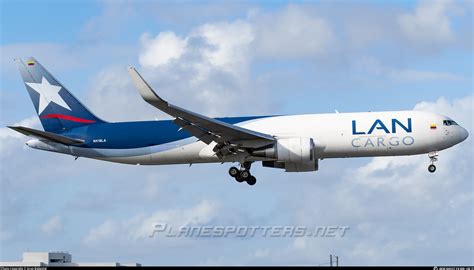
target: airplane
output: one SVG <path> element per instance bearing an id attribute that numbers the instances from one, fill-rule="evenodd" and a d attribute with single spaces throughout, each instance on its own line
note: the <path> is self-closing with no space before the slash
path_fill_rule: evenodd
<path id="1" fill-rule="evenodd" d="M 43 127 L 44 131 L 21 126 L 7 126 L 11 129 L 34 138 L 25 143 L 31 148 L 82 157 L 112 162 L 139 165 L 187 164 L 204 163 L 238 163 L 239 167 L 232 166 L 228 172 L 236 181 L 255 186 L 256 178 L 250 172 L 252 163 L 261 162 L 264 167 L 283 169 L 287 172 L 299 172 L 318 171 L 320 160 L 331 158 L 398 156 L 428 154 L 430 162 L 428 172 L 435 173 L 438 152 L 464 141 L 468 136 L 468 132 L 449 117 L 422 111 L 400 111 L 287 115 L 275 115 L 211 118 L 174 105 L 161 98 L 133 67 L 129 67 L 128 71 L 140 95 L 146 102 L 172 117 L 172 120 L 163 120 L 124 122 L 106 122 L 92 113 L 33 57 L 26 59 L 15 59 L 26 87 Z"/>

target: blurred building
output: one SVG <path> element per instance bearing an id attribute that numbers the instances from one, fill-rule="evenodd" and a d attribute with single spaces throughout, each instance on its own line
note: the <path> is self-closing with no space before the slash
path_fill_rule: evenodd
<path id="1" fill-rule="evenodd" d="M 67 252 L 24 252 L 22 261 L 16 262 L 0 262 L 0 266 L 142 266 L 138 263 L 124 263 L 126 264 L 115 262 L 72 262 L 72 255 Z"/>

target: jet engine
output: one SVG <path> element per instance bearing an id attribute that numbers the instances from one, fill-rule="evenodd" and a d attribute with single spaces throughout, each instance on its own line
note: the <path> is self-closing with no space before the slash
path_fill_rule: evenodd
<path id="1" fill-rule="evenodd" d="M 266 167 L 283 168 L 289 172 L 310 171 L 314 171 L 318 169 L 318 161 L 315 157 L 315 144 L 312 138 L 307 138 L 294 137 L 290 138 L 282 138 L 277 140 L 271 147 L 255 150 L 252 153 L 253 156 L 274 159 L 274 161 L 265 161 L 261 164 Z"/>

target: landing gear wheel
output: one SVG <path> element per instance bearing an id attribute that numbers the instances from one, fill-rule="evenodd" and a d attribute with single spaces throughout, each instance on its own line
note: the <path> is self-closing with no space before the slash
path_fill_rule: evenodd
<path id="1" fill-rule="evenodd" d="M 436 170 L 436 166 L 432 164 L 428 166 L 428 170 L 430 173 L 434 173 Z"/>
<path id="2" fill-rule="evenodd" d="M 247 170 L 242 170 L 239 175 L 242 180 L 247 181 L 251 176 L 250 172 Z"/>
<path id="3" fill-rule="evenodd" d="M 231 177 L 235 178 L 236 181 L 240 183 L 245 181 L 250 185 L 254 185 L 256 182 L 256 178 L 251 175 L 250 170 L 250 169 L 252 162 L 245 162 L 240 164 L 240 169 L 239 169 L 235 167 L 231 167 L 228 172 Z"/>
<path id="4" fill-rule="evenodd" d="M 254 176 L 250 176 L 249 179 L 246 180 L 247 184 L 252 186 L 256 184 L 256 178 Z"/>
<path id="5" fill-rule="evenodd" d="M 229 170 L 229 174 L 230 176 L 235 178 L 239 173 L 239 172 L 238 168 L 234 167 L 231 167 Z"/>
<path id="6" fill-rule="evenodd" d="M 240 175 L 237 175 L 235 178 L 236 181 L 240 183 L 244 181 L 245 180 L 241 178 Z"/>
<path id="7" fill-rule="evenodd" d="M 428 155 L 430 159 L 431 164 L 428 166 L 428 170 L 430 173 L 434 173 L 436 170 L 436 166 L 434 164 L 437 160 L 438 162 L 438 152 L 436 151 L 432 152 L 431 151 Z"/>

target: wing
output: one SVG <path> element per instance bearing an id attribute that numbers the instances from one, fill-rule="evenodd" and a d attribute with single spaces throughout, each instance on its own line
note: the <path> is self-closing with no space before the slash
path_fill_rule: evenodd
<path id="1" fill-rule="evenodd" d="M 177 125 L 191 133 L 191 134 L 207 144 L 215 141 L 217 144 L 214 150 L 218 155 L 221 154 L 231 153 L 235 150 L 241 150 L 247 148 L 256 148 L 266 146 L 273 143 L 276 140 L 270 135 L 243 128 L 235 125 L 230 124 L 190 111 L 171 104 L 159 97 L 156 93 L 133 67 L 129 67 L 129 72 L 140 94 L 145 101 L 162 111 L 175 118 L 174 121 Z"/>
<path id="2" fill-rule="evenodd" d="M 84 143 L 84 140 L 72 138 L 52 133 L 25 127 L 19 126 L 9 126 L 7 127 L 25 135 L 47 140 L 68 145 L 75 145 Z"/>

